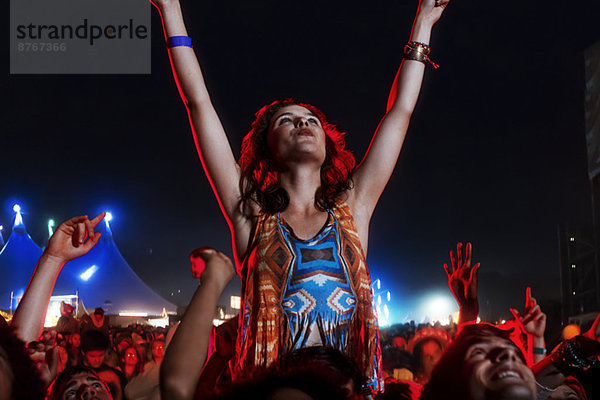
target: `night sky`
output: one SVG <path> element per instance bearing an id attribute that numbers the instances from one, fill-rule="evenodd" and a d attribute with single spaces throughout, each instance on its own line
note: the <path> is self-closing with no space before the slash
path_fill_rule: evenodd
<path id="1" fill-rule="evenodd" d="M 431 58 L 442 66 L 436 71 L 429 67 L 399 162 L 372 218 L 368 260 L 373 279 L 380 278 L 393 297 L 392 319 L 420 318 L 417 306 L 423 297 L 437 293 L 450 296 L 442 266 L 457 241 L 472 241 L 475 260 L 481 262 L 479 294 L 483 319 L 508 318 L 510 305 L 522 309 L 527 284 L 547 312 L 557 313 L 560 300 L 557 227 L 558 223 L 590 224 L 591 206 L 585 147 L 583 50 L 600 40 L 599 2 L 531 1 L 490 2 L 453 0 L 433 31 Z M 135 272 L 156 291 L 181 306 L 189 300 L 197 284 L 190 274 L 188 254 L 195 247 L 212 246 L 231 256 L 230 235 L 196 153 L 185 109 L 173 81 L 158 14 L 152 9 L 152 75 L 9 75 L 7 60 L 2 85 L 2 117 L 0 215 L 6 241 L 13 217 L 12 204 L 20 202 L 29 233 L 40 246 L 47 240 L 47 219 L 64 220 L 75 215 L 110 210 L 114 217 L 111 225 L 117 245 Z M 410 32 L 417 1 L 322 2 L 253 1 L 205 2 L 182 1 L 185 18 L 213 100 L 236 155 L 257 109 L 277 98 L 291 97 L 317 105 L 345 132 L 350 147 L 360 160 L 383 113 L 391 84 Z M 240 290 L 233 284 L 229 294 Z"/>

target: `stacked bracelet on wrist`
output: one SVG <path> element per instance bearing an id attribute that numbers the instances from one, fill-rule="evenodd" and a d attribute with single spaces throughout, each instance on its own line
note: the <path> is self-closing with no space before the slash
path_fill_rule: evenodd
<path id="1" fill-rule="evenodd" d="M 546 349 L 542 347 L 533 347 L 533 354 L 538 355 L 545 355 L 546 353 Z"/>
<path id="2" fill-rule="evenodd" d="M 433 62 L 429 57 L 430 52 L 431 50 L 430 46 L 424 43 L 414 41 L 410 41 L 404 48 L 404 59 L 417 61 L 421 62 L 425 64 L 428 63 L 432 65 L 435 69 L 439 68 L 439 65 Z"/>
<path id="3" fill-rule="evenodd" d="M 550 355 L 551 361 L 558 370 L 563 374 L 567 376 L 577 372 L 586 371 L 592 367 L 597 367 L 600 363 L 597 357 L 590 359 L 586 358 L 576 337 L 576 338 L 563 341 Z"/>
<path id="4" fill-rule="evenodd" d="M 186 47 L 192 47 L 192 41 L 190 37 L 186 36 L 172 36 L 167 39 L 167 46 L 168 48 L 179 47 L 183 46 Z"/>

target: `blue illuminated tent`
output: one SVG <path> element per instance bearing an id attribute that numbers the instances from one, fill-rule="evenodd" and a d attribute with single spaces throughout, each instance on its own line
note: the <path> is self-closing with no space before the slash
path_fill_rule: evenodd
<path id="1" fill-rule="evenodd" d="M 72 295 L 78 292 L 80 298 L 86 307 L 102 307 L 106 314 L 116 315 L 121 314 L 146 314 L 150 316 L 160 316 L 164 307 L 168 313 L 176 313 L 176 306 L 162 298 L 151 289 L 138 277 L 125 260 L 119 251 L 115 243 L 110 228 L 109 223 L 106 219 L 104 223 L 99 224 L 96 230 L 103 233 L 99 243 L 87 254 L 66 264 L 57 280 L 53 295 Z"/>
<path id="2" fill-rule="evenodd" d="M 15 309 L 17 304 L 17 298 L 21 297 L 35 269 L 38 260 L 42 254 L 42 249 L 32 240 L 27 231 L 19 208 L 15 208 L 16 214 L 11 235 L 0 253 L 0 309 L 6 310 Z"/>
<path id="3" fill-rule="evenodd" d="M 91 308 L 102 307 L 108 315 L 131 314 L 153 316 L 161 316 L 164 307 L 168 313 L 176 313 L 176 306 L 162 298 L 146 285 L 135 273 L 122 256 L 115 244 L 108 221 L 97 226 L 97 230 L 103 234 L 98 243 L 88 254 L 65 264 L 57 280 L 53 295 L 78 295 L 85 306 Z M 16 309 L 17 299 L 21 297 L 34 271 L 38 260 L 42 254 L 42 249 L 36 245 L 27 232 L 19 209 L 15 206 L 16 214 L 12 234 L 0 253 L 0 309 L 7 310 L 11 309 L 11 298 L 13 299 L 12 310 Z"/>

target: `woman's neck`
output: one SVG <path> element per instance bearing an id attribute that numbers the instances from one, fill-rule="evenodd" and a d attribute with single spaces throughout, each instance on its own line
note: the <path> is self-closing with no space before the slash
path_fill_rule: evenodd
<path id="1" fill-rule="evenodd" d="M 286 191 L 289 196 L 289 201 L 288 210 L 295 212 L 314 212 L 315 194 L 321 184 L 320 168 L 318 169 L 312 166 L 298 166 L 279 173 L 280 186 Z"/>

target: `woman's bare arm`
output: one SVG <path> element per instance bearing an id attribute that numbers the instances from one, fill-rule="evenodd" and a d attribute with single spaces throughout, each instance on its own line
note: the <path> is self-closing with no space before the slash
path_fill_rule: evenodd
<path id="1" fill-rule="evenodd" d="M 420 90 L 423 76 L 426 65 L 418 61 L 404 59 L 401 64 L 392 86 L 388 101 L 387 111 L 376 131 L 365 157 L 357 168 L 353 178 L 355 184 L 354 189 L 350 194 L 349 201 L 360 229 L 362 219 L 367 224 L 380 196 L 384 189 L 394 169 L 401 150 L 413 110 L 416 104 Z M 439 1 L 436 6 L 436 0 L 421 0 L 413 26 L 410 41 L 419 42 L 429 44 L 432 27 L 441 16 L 448 0 Z"/>
<path id="2" fill-rule="evenodd" d="M 28 342 L 37 340 L 42 332 L 46 312 L 56 279 L 66 262 L 84 255 L 96 245 L 101 234 L 93 230 L 104 217 L 106 213 L 102 213 L 90 221 L 87 216 L 74 217 L 64 222 L 59 226 L 50 239 L 40 259 L 32 277 L 15 313 L 12 323 L 18 336 L 24 341 Z"/>
<path id="3" fill-rule="evenodd" d="M 209 94 L 205 84 L 202 72 L 193 48 L 185 46 L 169 48 L 169 54 L 174 76 L 182 99 L 187 109 L 197 149 L 205 171 L 225 216 L 231 228 L 236 231 L 236 236 L 242 236 L 237 242 L 242 244 L 248 241 L 250 229 L 246 219 L 239 211 L 240 192 L 239 187 L 241 172 L 232 152 L 228 139 L 218 116 L 211 102 Z M 160 12 L 166 38 L 177 36 L 188 36 L 183 19 L 182 11 L 178 0 L 156 0 L 152 2 Z"/>
<path id="4" fill-rule="evenodd" d="M 179 326 L 167 348 L 161 367 L 160 378 L 161 398 L 169 400 L 176 400 L 193 399 L 199 379 L 207 357 L 209 337 L 213 324 L 213 319 L 218 300 L 221 294 L 234 275 L 234 268 L 227 256 L 212 249 L 206 249 L 201 256 L 207 265 L 201 277 L 201 282 L 190 302 Z"/>

